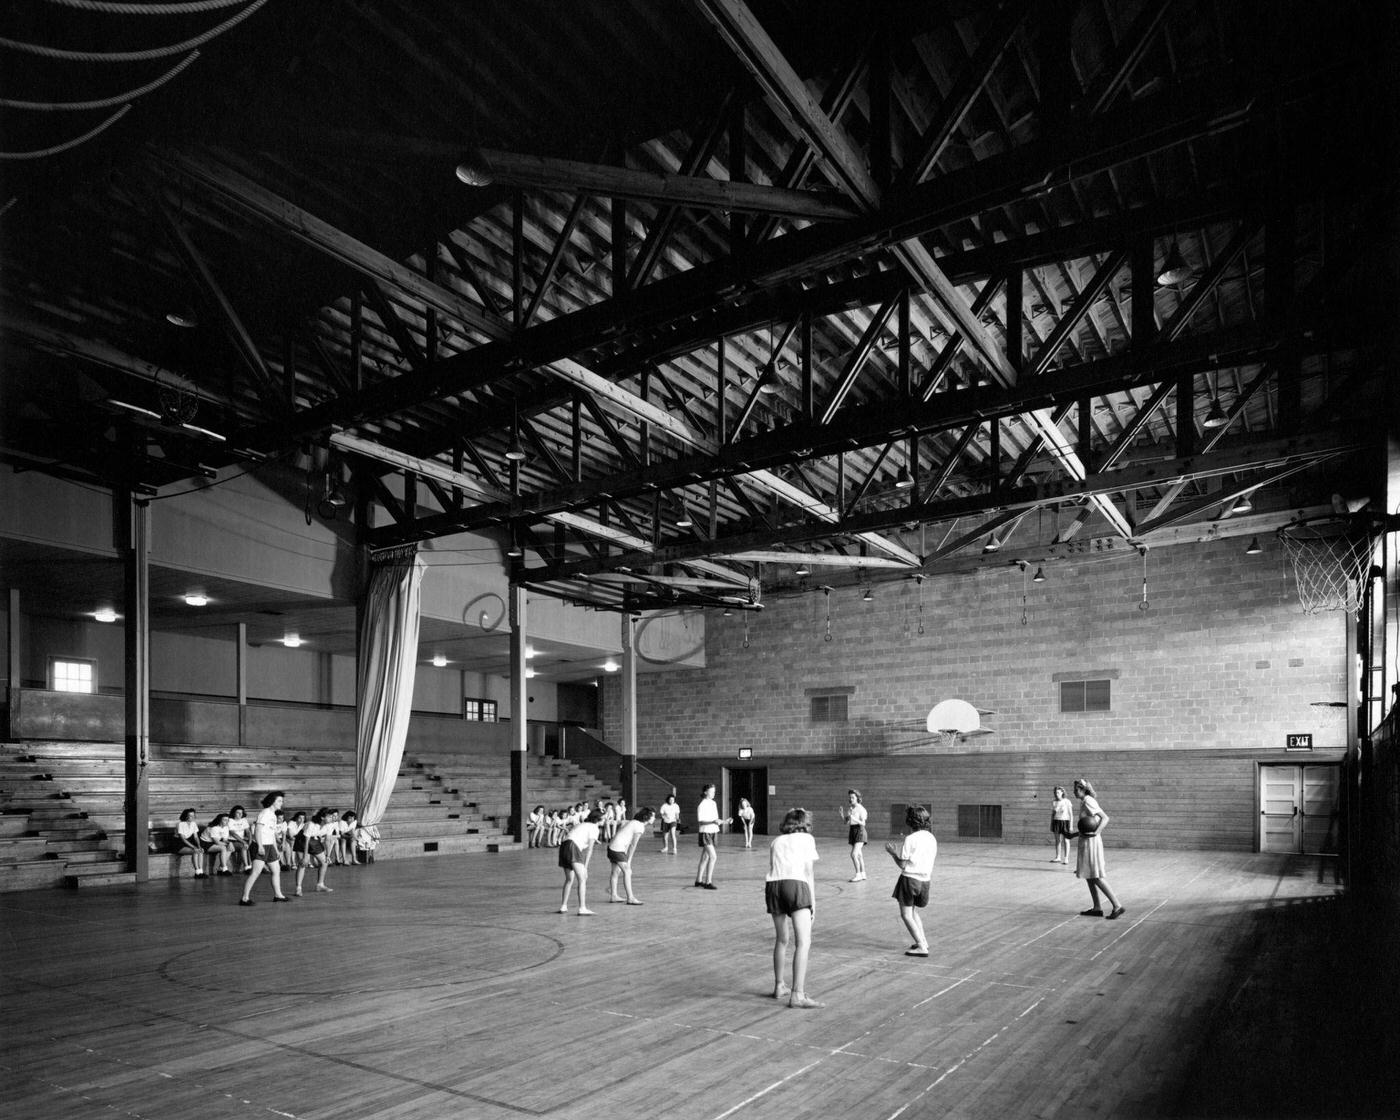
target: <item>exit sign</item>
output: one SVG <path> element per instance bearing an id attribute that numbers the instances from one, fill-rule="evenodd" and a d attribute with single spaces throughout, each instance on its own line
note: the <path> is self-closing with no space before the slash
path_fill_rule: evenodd
<path id="1" fill-rule="evenodd" d="M 1311 733 L 1291 733 L 1286 735 L 1286 749 L 1291 751 L 1298 750 L 1313 750 L 1313 737 Z"/>

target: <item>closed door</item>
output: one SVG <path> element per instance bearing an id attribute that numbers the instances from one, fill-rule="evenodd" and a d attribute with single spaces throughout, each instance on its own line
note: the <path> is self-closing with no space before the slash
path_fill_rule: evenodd
<path id="1" fill-rule="evenodd" d="M 1260 771 L 1260 802 L 1261 810 L 1260 851 L 1294 853 L 1301 851 L 1302 793 L 1301 767 L 1288 765 L 1284 766 L 1261 766 Z"/>
<path id="2" fill-rule="evenodd" d="M 1338 851 L 1340 818 L 1339 807 L 1339 765 L 1281 765 L 1260 767 L 1261 851 L 1312 854 L 1334 854 Z"/>
<path id="3" fill-rule="evenodd" d="M 1302 766 L 1302 851 L 1306 854 L 1336 854 L 1339 849 L 1340 813 L 1339 809 L 1340 767 L 1335 765 Z"/>

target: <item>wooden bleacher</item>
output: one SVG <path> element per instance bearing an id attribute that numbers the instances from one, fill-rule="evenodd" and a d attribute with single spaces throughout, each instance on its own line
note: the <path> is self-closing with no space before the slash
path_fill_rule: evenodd
<path id="1" fill-rule="evenodd" d="M 0 892 L 56 886 L 92 886 L 134 882 L 124 866 L 124 747 L 122 743 L 34 742 L 0 744 Z M 149 790 L 152 879 L 181 873 L 172 851 L 174 827 L 183 809 L 193 808 L 201 825 L 238 803 L 254 818 L 266 791 L 283 789 L 287 814 L 328 806 L 342 812 L 354 804 L 353 750 L 273 750 L 269 748 L 162 744 L 152 745 Z M 507 829 L 510 806 L 509 761 L 498 752 L 488 755 L 429 752 L 405 756 L 386 815 L 379 823 L 381 842 L 376 859 L 519 848 Z M 571 763 L 531 757 L 528 778 L 532 802 L 556 806 L 617 795 Z"/>

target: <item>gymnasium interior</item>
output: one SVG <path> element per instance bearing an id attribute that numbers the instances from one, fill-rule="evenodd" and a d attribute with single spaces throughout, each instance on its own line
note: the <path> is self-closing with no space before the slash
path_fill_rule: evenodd
<path id="1" fill-rule="evenodd" d="M 17 0 L 0 11 L 0 905 L 5 1116 L 409 1120 L 569 1117 L 1351 1117 L 1400 1116 L 1400 771 L 1394 751 L 1400 678 L 1400 105 L 1397 12 L 1363 0 L 350 0 Z M 265 873 L 239 908 L 242 873 L 201 875 L 177 853 L 177 821 L 259 808 L 274 790 L 290 812 L 354 811 L 380 833 L 374 855 L 273 906 L 296 872 Z M 673 793 L 683 813 L 676 855 L 649 828 L 632 857 L 640 908 L 612 904 L 601 850 L 589 863 L 590 914 L 561 913 L 555 850 L 530 841 L 529 814 L 603 802 L 655 808 Z M 774 927 L 763 907 L 768 845 L 796 806 L 810 810 L 818 852 L 807 1010 L 772 999 Z M 1118 920 L 1088 915 L 1085 882 L 1053 858 L 1052 792 L 1086 778 L 1097 793 Z M 919 804 L 937 840 L 925 960 L 907 957 L 889 857 Z M 713 892 L 697 890 L 696 804 L 710 784 L 723 820 Z M 854 789 L 869 813 L 868 878 L 856 876 L 842 809 Z M 751 847 L 735 819 L 742 799 L 756 812 Z"/>

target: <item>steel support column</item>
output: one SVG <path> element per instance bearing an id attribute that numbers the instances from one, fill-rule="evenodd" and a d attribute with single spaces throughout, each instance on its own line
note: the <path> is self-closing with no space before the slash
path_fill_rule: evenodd
<path id="1" fill-rule="evenodd" d="M 149 700 L 150 667 L 149 648 L 149 557 L 150 501 L 137 499 L 128 492 L 124 500 L 127 530 L 124 545 L 125 622 L 124 631 L 125 661 L 125 768 L 124 833 L 127 871 L 134 872 L 138 883 L 149 879 L 149 799 L 150 723 Z"/>

